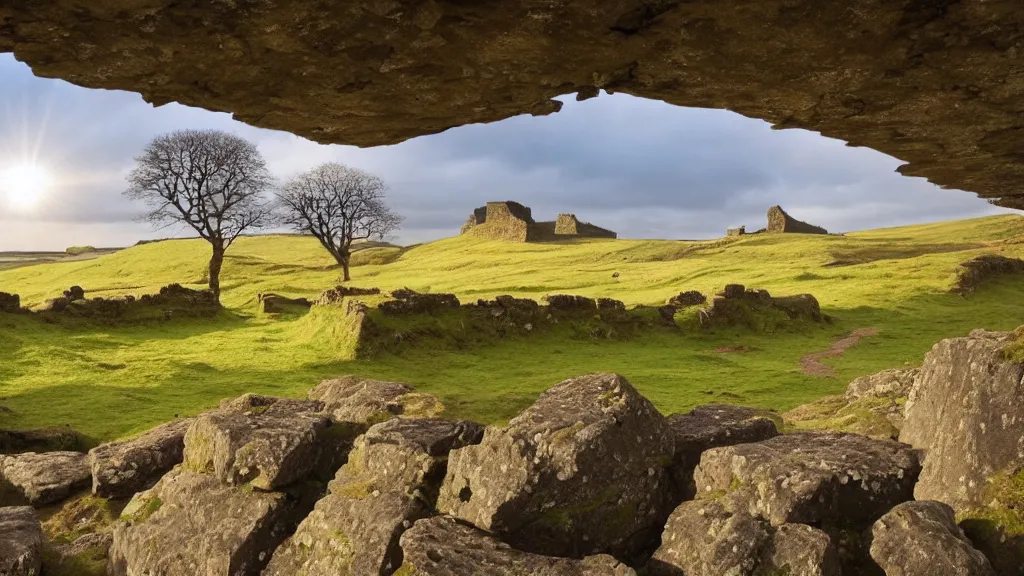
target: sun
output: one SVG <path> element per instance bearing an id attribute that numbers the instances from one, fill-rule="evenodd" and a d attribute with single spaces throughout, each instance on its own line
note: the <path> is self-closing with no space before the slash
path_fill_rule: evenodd
<path id="1" fill-rule="evenodd" d="M 6 196 L 9 203 L 16 208 L 27 209 L 34 207 L 45 195 L 51 185 L 52 180 L 47 170 L 38 164 L 30 163 L 26 163 L 10 167 L 0 173 L 0 191 Z"/>

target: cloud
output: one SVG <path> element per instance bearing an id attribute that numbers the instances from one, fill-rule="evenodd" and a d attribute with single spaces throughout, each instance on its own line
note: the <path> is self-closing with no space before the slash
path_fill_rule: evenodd
<path id="1" fill-rule="evenodd" d="M 567 97 L 562 112 L 546 117 L 519 116 L 496 124 L 466 126 L 392 146 L 368 149 L 320 145 L 289 134 L 258 129 L 233 121 L 230 116 L 173 104 L 155 109 L 133 93 L 81 89 L 61 81 L 36 78 L 10 55 L 0 55 L 0 165 L 35 158 L 60 177 L 58 184 L 35 210 L 15 212 L 0 199 L 0 249 L 59 249 L 72 244 L 110 245 L 169 234 L 167 230 L 154 232 L 131 221 L 139 209 L 120 196 L 133 157 L 154 135 L 182 128 L 219 128 L 256 141 L 275 174 L 284 179 L 325 161 L 341 161 L 381 175 L 391 186 L 391 202 L 407 219 L 398 241 L 412 243 L 454 234 L 472 209 L 487 201 L 513 199 L 533 207 L 535 217 L 552 219 L 558 212 L 574 212 L 581 218 L 618 231 L 623 238 L 704 238 L 721 236 L 726 227 L 743 224 L 755 229 L 764 225 L 767 206 L 780 204 L 797 217 L 838 232 L 1004 212 L 965 192 L 945 190 L 895 173 L 900 161 L 868 149 L 846 147 L 844 143 L 802 130 L 773 131 L 767 123 L 721 110 L 687 109 L 617 94 L 579 102 Z"/>

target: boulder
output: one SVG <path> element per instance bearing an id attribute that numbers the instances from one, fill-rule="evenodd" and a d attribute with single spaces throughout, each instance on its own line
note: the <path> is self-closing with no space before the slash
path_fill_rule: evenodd
<path id="1" fill-rule="evenodd" d="M 14 494 L 5 498 L 0 488 L 0 501 L 0 506 L 12 504 L 22 500 L 34 506 L 40 506 L 60 501 L 76 491 L 89 485 L 91 473 L 87 455 L 79 452 L 49 452 L 47 453 L 25 453 L 12 456 L 0 456 L 0 485 L 6 483 Z"/>
<path id="2" fill-rule="evenodd" d="M 0 430 L 0 454 L 14 454 L 28 452 L 77 451 L 83 443 L 80 436 L 76 431 L 66 426 L 55 427 L 27 430 Z"/>
<path id="3" fill-rule="evenodd" d="M 19 294 L 13 294 L 4 292 L 0 292 L 0 313 L 17 313 L 21 311 L 20 298 Z"/>
<path id="4" fill-rule="evenodd" d="M 1013 472 L 1024 467 L 1024 388 L 1020 385 L 1024 377 L 1024 363 L 1006 361 L 1003 350 L 1015 337 L 1012 333 L 975 330 L 967 337 L 947 339 L 937 343 L 927 355 L 906 403 L 906 421 L 899 439 L 925 451 L 926 456 L 915 496 L 918 500 L 935 500 L 949 504 L 958 512 L 985 504 L 987 480 L 1003 472 Z"/>
<path id="5" fill-rule="evenodd" d="M 269 396 L 247 393 L 235 398 L 222 400 L 219 404 L 219 410 L 248 415 L 255 415 L 289 417 L 304 414 L 318 413 L 324 411 L 324 403 L 318 400 L 295 399 Z"/>
<path id="6" fill-rule="evenodd" d="M 132 576 L 150 574 L 165 576 L 258 576 L 274 550 L 287 535 L 295 520 L 293 503 L 285 494 L 226 486 L 210 475 L 193 472 L 179 466 L 167 474 L 150 490 L 136 494 L 122 513 L 122 521 L 115 525 L 109 554 L 108 573 L 112 576 Z"/>
<path id="7" fill-rule="evenodd" d="M 767 411 L 751 408 L 719 404 L 698 407 L 686 414 L 672 414 L 666 418 L 675 436 L 675 454 L 671 470 L 680 498 L 692 498 L 695 494 L 693 474 L 703 452 L 710 448 L 761 441 L 778 435 L 778 428 Z"/>
<path id="8" fill-rule="evenodd" d="M 325 416 L 307 413 L 287 415 L 249 412 L 243 413 L 227 410 L 217 410 L 200 415 L 189 428 L 184 439 L 184 466 L 190 470 L 212 474 L 226 484 L 237 486 L 245 484 L 264 490 L 277 489 L 303 479 L 315 471 L 322 451 L 330 436 L 327 430 L 333 423 Z"/>
<path id="9" fill-rule="evenodd" d="M 543 301 L 548 304 L 548 309 L 552 311 L 567 312 L 591 312 L 596 311 L 597 305 L 594 299 L 576 295 L 552 294 L 543 297 Z"/>
<path id="10" fill-rule="evenodd" d="M 908 446 L 889 440 L 880 440 L 852 434 L 824 432 L 802 432 L 778 436 L 762 442 L 710 449 L 704 452 L 694 476 L 699 496 L 720 494 L 729 511 L 745 511 L 754 516 L 763 518 L 776 526 L 787 523 L 854 526 L 871 523 L 895 505 L 911 499 L 920 468 L 918 453 Z"/>
<path id="11" fill-rule="evenodd" d="M 399 415 L 409 417 L 434 417 L 443 412 L 444 406 L 434 397 L 428 394 L 416 393 L 412 387 L 407 384 L 370 379 L 353 376 L 345 376 L 340 378 L 323 381 L 307 394 L 309 399 L 323 402 L 324 410 L 337 422 L 345 422 L 361 424 L 375 424 Z"/>
<path id="12" fill-rule="evenodd" d="M 921 372 L 920 368 L 911 368 L 909 369 L 889 369 L 870 375 L 857 378 L 850 382 L 847 386 L 845 393 L 846 398 L 850 401 L 865 398 L 905 398 L 909 395 L 915 380 Z"/>
<path id="13" fill-rule="evenodd" d="M 635 576 L 635 572 L 609 555 L 590 556 L 582 559 L 549 557 L 517 550 L 487 533 L 447 517 L 435 517 L 417 521 L 401 538 L 401 546 L 405 559 L 398 575 L 433 576 Z"/>
<path id="14" fill-rule="evenodd" d="M 34 510 L 30 507 L 13 507 L 0 507 L 0 575 L 9 576 L 39 576 L 42 568 L 43 536 L 39 520 Z"/>
<path id="15" fill-rule="evenodd" d="M 593 374 L 566 380 L 540 395 L 536 402 L 502 428 L 488 428 L 481 444 L 453 451 L 438 501 L 438 509 L 491 532 L 519 549 L 544 554 L 579 557 L 599 551 L 628 556 L 641 553 L 656 540 L 659 526 L 671 511 L 671 483 L 667 469 L 674 455 L 674 435 L 664 417 L 621 376 L 614 374 Z"/>
<path id="16" fill-rule="evenodd" d="M 666 304 L 672 306 L 679 308 L 683 307 L 701 305 L 707 303 L 707 297 L 699 291 L 693 290 L 688 291 L 684 291 L 668 299 Z"/>
<path id="17" fill-rule="evenodd" d="M 183 459 L 184 437 L 193 419 L 180 419 L 158 426 L 132 439 L 100 445 L 89 452 L 93 483 L 93 493 L 106 498 L 125 498 L 147 488 Z"/>
<path id="18" fill-rule="evenodd" d="M 84 289 L 80 286 L 75 285 L 68 290 L 64 292 L 63 296 L 70 302 L 85 299 L 85 293 Z"/>
<path id="19" fill-rule="evenodd" d="M 898 505 L 877 521 L 872 527 L 871 556 L 884 571 L 887 576 L 913 576 L 920 575 L 949 576 L 996 576 L 995 572 L 986 557 L 974 547 L 957 525 L 953 509 L 945 504 L 932 501 L 915 501 Z"/>
<path id="20" fill-rule="evenodd" d="M 732 513 L 720 502 L 715 500 L 696 500 L 683 503 L 671 515 L 662 536 L 662 542 L 648 566 L 651 576 L 759 576 L 769 574 L 784 574 L 788 576 L 840 576 L 841 572 L 837 554 L 830 537 L 820 530 L 803 524 L 786 524 L 776 527 L 743 511 Z"/>
<path id="21" fill-rule="evenodd" d="M 826 321 L 826 318 L 821 311 L 819 302 L 812 294 L 799 294 L 798 295 L 777 297 L 771 297 L 767 299 L 774 307 L 782 310 L 792 319 L 806 319 L 818 322 Z"/>
<path id="22" fill-rule="evenodd" d="M 740 284 L 727 284 L 721 293 L 721 296 L 727 299 L 733 299 L 742 298 L 745 294 L 745 287 Z"/>
<path id="23" fill-rule="evenodd" d="M 435 496 L 445 473 L 449 450 L 480 442 L 483 430 L 480 425 L 469 422 L 455 422 L 438 419 L 394 419 L 374 426 L 357 439 L 348 460 L 328 487 L 328 495 L 318 501 L 313 511 L 299 526 L 297 531 L 274 555 L 263 576 L 290 576 L 297 574 L 316 576 L 391 574 L 401 566 L 403 557 L 398 538 L 416 520 L 431 515 Z"/>

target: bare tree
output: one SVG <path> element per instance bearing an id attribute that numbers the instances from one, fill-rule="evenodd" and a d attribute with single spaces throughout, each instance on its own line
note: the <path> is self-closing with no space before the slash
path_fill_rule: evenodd
<path id="1" fill-rule="evenodd" d="M 219 297 L 220 291 L 220 275 L 226 250 L 243 232 L 261 227 L 268 223 L 271 212 L 264 195 L 273 182 L 264 159 L 254 144 L 236 136 L 218 130 L 184 130 L 160 136 L 151 141 L 135 161 L 135 167 L 128 176 L 129 189 L 124 193 L 130 199 L 143 201 L 149 210 L 140 219 L 164 226 L 182 223 L 190 227 L 212 245 L 212 254 L 209 264 L 209 289 Z"/>
<path id="2" fill-rule="evenodd" d="M 388 189 L 386 184 L 377 176 L 337 163 L 326 163 L 290 179 L 277 194 L 281 222 L 297 230 L 310 233 L 324 246 L 342 268 L 345 281 L 351 280 L 349 266 L 352 246 L 355 241 L 372 239 L 381 240 L 399 227 L 403 218 L 385 206 L 384 199 Z"/>

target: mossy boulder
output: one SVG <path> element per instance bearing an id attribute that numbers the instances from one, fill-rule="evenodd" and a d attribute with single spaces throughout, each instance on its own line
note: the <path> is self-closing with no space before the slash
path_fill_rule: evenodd
<path id="1" fill-rule="evenodd" d="M 27 507 L 0 507 L 0 574 L 7 576 L 37 576 L 42 572 L 43 536 L 39 520 L 34 510 Z"/>
<path id="2" fill-rule="evenodd" d="M 976 549 L 957 525 L 953 509 L 946 504 L 932 501 L 915 501 L 898 505 L 888 512 L 872 526 L 871 556 L 887 575 L 942 574 L 965 576 L 997 576 L 985 555 Z"/>
<path id="3" fill-rule="evenodd" d="M 94 494 L 109 498 L 127 498 L 137 492 L 147 488 L 157 481 L 163 474 L 182 461 L 185 435 L 193 419 L 180 419 L 158 426 L 131 439 L 101 445 L 88 452 L 92 474 Z"/>
<path id="4" fill-rule="evenodd" d="M 64 452 L 26 453 L 10 456 L 0 456 L 0 506 L 28 503 L 34 506 L 40 506 L 57 502 L 88 486 L 91 479 L 91 475 L 87 456 L 81 452 Z"/>

